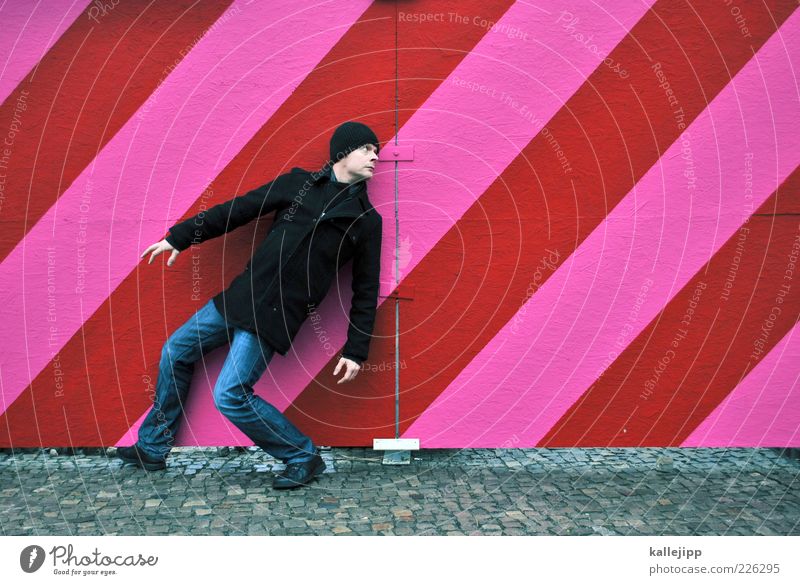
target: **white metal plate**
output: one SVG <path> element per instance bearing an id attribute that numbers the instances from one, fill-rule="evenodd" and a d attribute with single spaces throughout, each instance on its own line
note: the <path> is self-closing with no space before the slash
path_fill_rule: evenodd
<path id="1" fill-rule="evenodd" d="M 373 450 L 419 450 L 419 439 L 409 438 L 385 439 L 377 439 L 373 439 Z"/>

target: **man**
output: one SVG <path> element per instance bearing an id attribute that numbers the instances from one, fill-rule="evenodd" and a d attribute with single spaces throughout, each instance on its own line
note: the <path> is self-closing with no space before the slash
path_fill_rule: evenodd
<path id="1" fill-rule="evenodd" d="M 214 389 L 214 405 L 260 448 L 286 464 L 286 470 L 276 475 L 272 486 L 278 489 L 299 487 L 323 472 L 326 466 L 313 442 L 272 405 L 254 393 L 253 386 L 260 378 L 275 352 L 286 355 L 301 325 L 322 301 L 342 265 L 353 259 L 352 299 L 347 340 L 333 374 L 345 371 L 337 383 L 353 381 L 367 355 L 376 313 L 382 236 L 382 219 L 367 197 L 366 183 L 374 174 L 379 148 L 378 138 L 368 126 L 348 121 L 337 128 L 330 139 L 330 161 L 314 173 L 296 167 L 264 185 L 172 226 L 168 237 L 146 249 L 141 257 L 151 254 L 149 263 L 162 252 L 172 252 L 167 264 L 171 266 L 182 251 L 195 244 L 217 237 L 274 210 L 274 223 L 243 271 L 167 339 L 162 350 L 154 404 L 142 425 L 135 446 L 117 448 L 119 458 L 148 470 L 164 469 L 191 382 L 194 364 L 203 354 L 230 341 L 230 349 Z"/>

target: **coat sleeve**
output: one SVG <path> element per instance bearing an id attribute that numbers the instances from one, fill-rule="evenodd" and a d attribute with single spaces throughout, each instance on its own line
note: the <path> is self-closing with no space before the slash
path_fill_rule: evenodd
<path id="1" fill-rule="evenodd" d="M 349 318 L 350 323 L 348 328 L 347 339 L 341 355 L 360 364 L 367 359 L 375 320 L 379 287 L 380 265 L 382 241 L 382 220 L 377 226 L 361 245 L 357 247 L 353 258 L 352 283 L 353 294 Z"/>
<path id="2" fill-rule="evenodd" d="M 273 180 L 244 194 L 212 207 L 170 227 L 166 241 L 181 252 L 191 246 L 219 236 L 235 229 L 260 216 L 280 208 L 285 197 L 287 175 L 282 175 Z"/>

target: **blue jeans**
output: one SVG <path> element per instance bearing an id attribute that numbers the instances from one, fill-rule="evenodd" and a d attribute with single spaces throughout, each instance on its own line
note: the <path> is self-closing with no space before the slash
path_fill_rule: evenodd
<path id="1" fill-rule="evenodd" d="M 229 327 L 211 299 L 167 339 L 162 350 L 153 408 L 149 412 L 139 430 L 137 446 L 147 454 L 162 460 L 171 450 L 189 390 L 195 363 L 206 353 L 228 342 L 232 334 L 230 349 L 214 388 L 214 403 L 221 412 L 259 447 L 284 463 L 294 463 L 310 460 L 316 452 L 313 442 L 273 406 L 254 393 L 253 386 L 260 378 L 274 354 L 274 349 L 254 333 L 235 327 Z"/>

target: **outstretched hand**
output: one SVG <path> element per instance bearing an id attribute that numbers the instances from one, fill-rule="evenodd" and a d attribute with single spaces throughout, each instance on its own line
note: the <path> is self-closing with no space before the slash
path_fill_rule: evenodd
<path id="1" fill-rule="evenodd" d="M 342 367 L 346 368 L 344 376 L 336 382 L 337 384 L 352 381 L 356 376 L 361 367 L 360 365 L 352 360 L 342 357 L 341 357 L 333 373 L 335 377 L 339 372 Z"/>
<path id="2" fill-rule="evenodd" d="M 152 264 L 154 258 L 163 252 L 172 251 L 171 255 L 167 262 L 167 266 L 171 266 L 175 261 L 180 252 L 176 249 L 165 239 L 161 241 L 151 245 L 144 251 L 140 257 L 141 258 L 152 252 L 148 264 Z"/>

